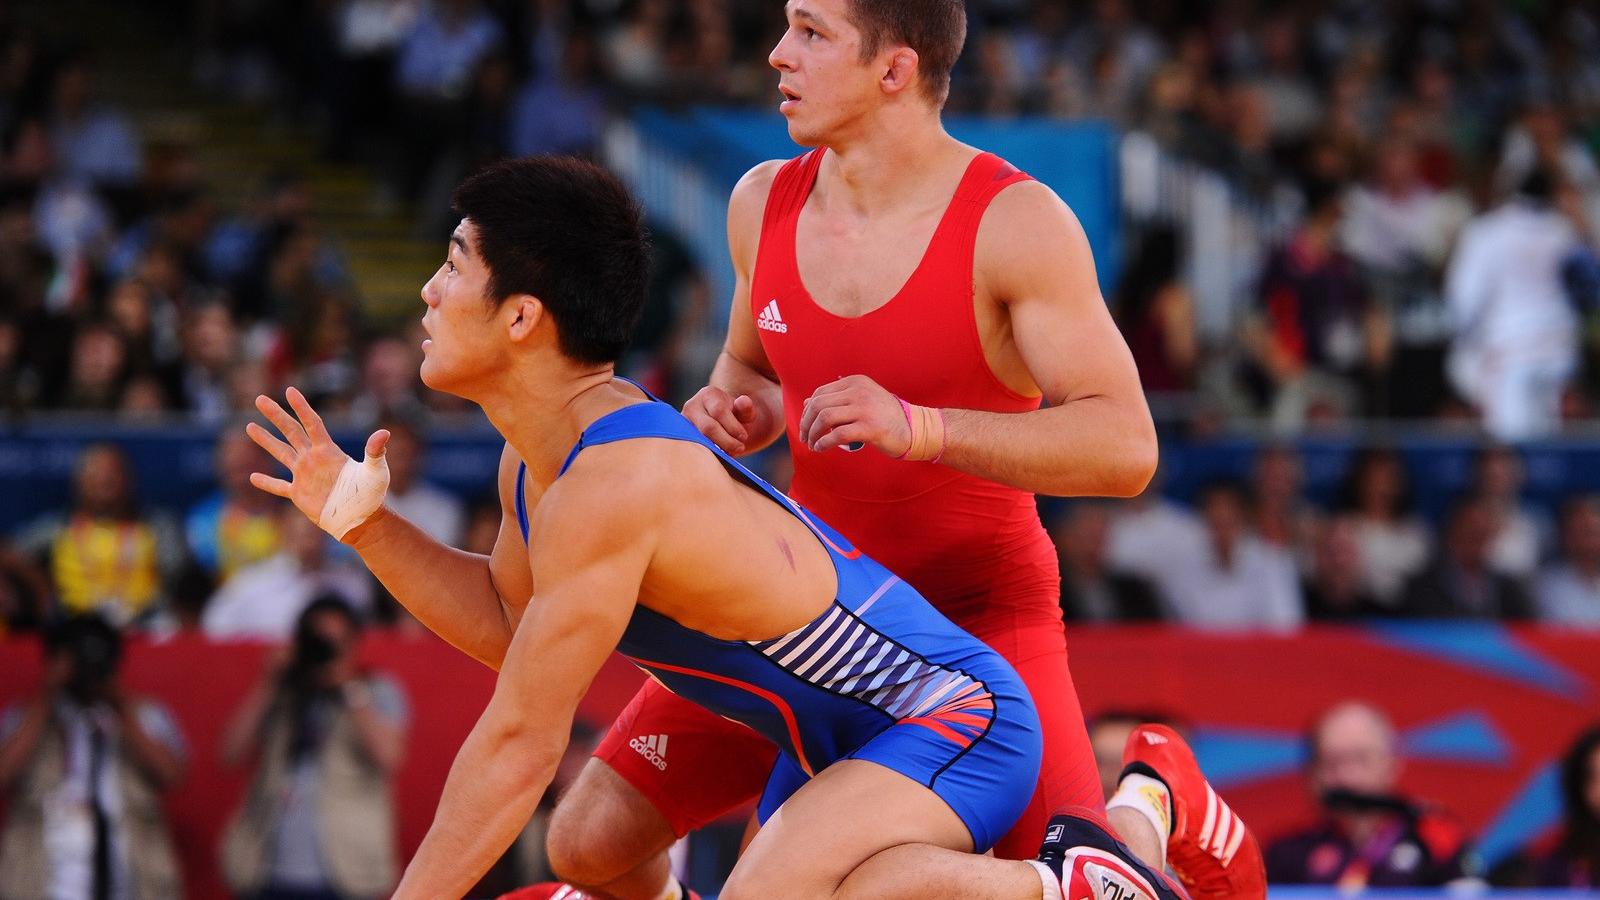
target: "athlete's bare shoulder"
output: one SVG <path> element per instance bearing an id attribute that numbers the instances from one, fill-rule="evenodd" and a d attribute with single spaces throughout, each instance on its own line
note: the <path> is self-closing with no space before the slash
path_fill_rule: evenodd
<path id="1" fill-rule="evenodd" d="M 593 528 L 646 532 L 655 530 L 662 515 L 679 496 L 678 483 L 682 480 L 673 476 L 673 456 L 670 445 L 664 451 L 659 440 L 624 440 L 584 448 L 567 469 L 546 491 L 533 518 L 535 533 L 541 524 L 582 522 Z"/>
<path id="2" fill-rule="evenodd" d="M 786 164 L 786 160 L 768 160 L 750 169 L 734 187 L 729 201 L 728 230 L 730 249 L 735 266 L 741 271 L 748 272 L 754 265 L 754 259 L 767 202 L 773 184 L 779 171 Z"/>
<path id="3" fill-rule="evenodd" d="M 986 211 L 980 230 L 980 237 L 984 229 L 1016 236 L 1029 231 L 1082 231 L 1077 219 L 1068 205 L 1048 185 L 1030 179 L 1016 182 L 1002 189 L 994 198 Z"/>
<path id="4" fill-rule="evenodd" d="M 778 173 L 790 160 L 772 159 L 758 164 L 746 172 L 735 185 L 730 200 L 731 204 L 764 206 L 772 185 Z"/>
<path id="5" fill-rule="evenodd" d="M 1069 273 L 1071 281 L 1094 285 L 1094 264 L 1086 234 L 1073 211 L 1051 188 L 1037 181 L 1027 180 L 1008 186 L 995 196 L 984 214 L 977 235 L 974 260 L 975 274 L 1002 304 L 1017 296 L 1018 291 L 1040 280 L 1056 280 Z"/>

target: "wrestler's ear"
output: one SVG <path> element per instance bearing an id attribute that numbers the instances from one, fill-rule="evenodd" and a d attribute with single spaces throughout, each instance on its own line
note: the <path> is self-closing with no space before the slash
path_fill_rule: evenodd
<path id="1" fill-rule="evenodd" d="M 916 51 L 908 47 L 901 46 L 889 53 L 880 81 L 882 89 L 888 94 L 897 94 L 911 87 L 920 73 L 920 60 Z"/>
<path id="2" fill-rule="evenodd" d="M 519 294 L 508 297 L 502 305 L 501 314 L 508 330 L 508 335 L 513 342 L 521 342 L 532 336 L 546 317 L 545 307 L 537 298 L 529 294 Z"/>

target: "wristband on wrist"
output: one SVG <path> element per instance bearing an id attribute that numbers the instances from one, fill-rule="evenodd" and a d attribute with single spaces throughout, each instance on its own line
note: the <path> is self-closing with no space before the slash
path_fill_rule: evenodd
<path id="1" fill-rule="evenodd" d="M 942 409 L 917 406 L 909 403 L 902 398 L 898 398 L 905 416 L 910 434 L 910 442 L 906 451 L 896 458 L 901 460 L 937 462 L 942 458 L 946 448 L 947 428 Z"/>

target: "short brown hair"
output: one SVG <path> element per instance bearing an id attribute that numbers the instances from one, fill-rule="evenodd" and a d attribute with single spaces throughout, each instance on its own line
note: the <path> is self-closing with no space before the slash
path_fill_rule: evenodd
<path id="1" fill-rule="evenodd" d="M 964 0 L 849 0 L 850 18 L 862 35 L 861 53 L 863 61 L 871 60 L 887 43 L 902 44 L 917 52 L 923 91 L 941 107 L 948 96 L 952 72 L 965 43 L 967 26 Z"/>

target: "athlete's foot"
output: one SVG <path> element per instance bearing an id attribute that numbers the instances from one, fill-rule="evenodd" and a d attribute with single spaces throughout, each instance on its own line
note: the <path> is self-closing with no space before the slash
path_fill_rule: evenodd
<path id="1" fill-rule="evenodd" d="M 1256 840 L 1242 821 L 1207 782 L 1190 748 L 1176 732 L 1164 726 L 1146 724 L 1132 731 L 1124 750 L 1124 778 L 1134 774 L 1152 777 L 1166 787 L 1170 799 L 1171 819 L 1167 851 L 1167 861 L 1196 900 L 1255 900 L 1266 897 L 1266 877 L 1262 854 Z"/>
<path id="2" fill-rule="evenodd" d="M 1108 822 L 1087 810 L 1073 809 L 1054 816 L 1050 821 L 1037 861 L 1053 873 L 1060 888 L 1060 900 L 1188 900 L 1188 895 L 1166 875 L 1147 866 L 1130 850 L 1113 836 Z"/>

